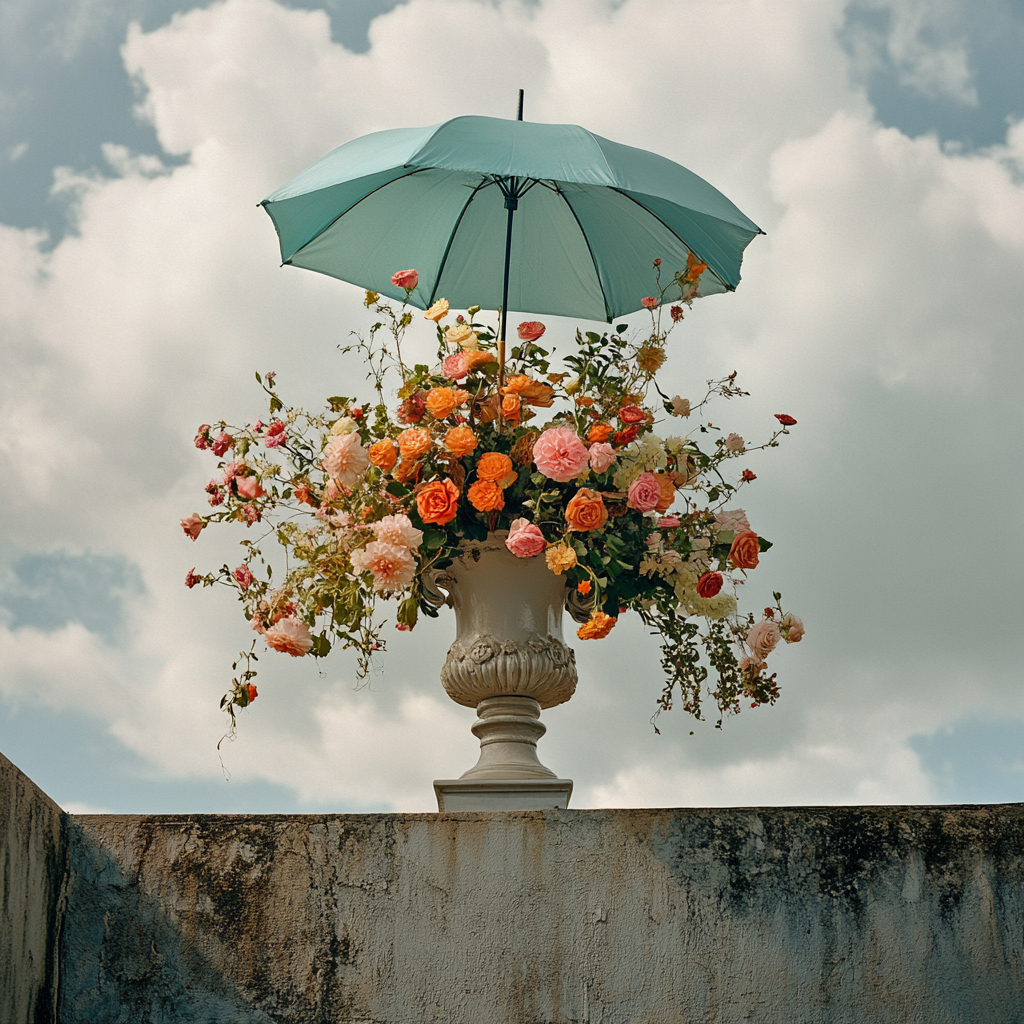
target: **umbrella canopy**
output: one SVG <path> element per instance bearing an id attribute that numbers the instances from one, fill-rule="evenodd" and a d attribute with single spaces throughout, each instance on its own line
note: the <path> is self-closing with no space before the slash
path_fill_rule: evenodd
<path id="1" fill-rule="evenodd" d="M 653 289 L 652 260 L 660 257 L 668 274 L 685 267 L 690 252 L 708 265 L 698 285 L 700 295 L 736 289 L 743 250 L 760 229 L 717 189 L 684 167 L 656 154 L 612 142 L 578 127 L 465 115 L 432 127 L 389 130 L 363 136 L 337 148 L 262 201 L 279 234 L 282 262 L 320 272 L 402 300 L 406 293 L 389 282 L 396 269 L 416 268 L 420 285 L 409 301 L 424 309 L 442 295 L 456 308 L 501 306 L 505 258 L 509 251 L 507 306 L 522 311 L 607 321 L 636 310 Z"/>

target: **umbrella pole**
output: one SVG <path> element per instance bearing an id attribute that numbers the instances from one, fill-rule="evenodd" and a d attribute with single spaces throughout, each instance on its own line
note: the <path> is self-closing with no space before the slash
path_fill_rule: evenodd
<path id="1" fill-rule="evenodd" d="M 508 212 L 504 259 L 503 286 L 498 347 L 499 381 L 499 395 L 498 426 L 500 431 L 503 425 L 503 417 L 501 407 L 501 389 L 504 385 L 504 377 L 506 346 L 506 332 L 511 249 L 514 213 L 518 205 L 518 200 L 515 196 L 517 182 L 513 179 L 511 192 L 505 192 L 505 207 Z M 524 89 L 519 89 L 517 120 L 523 121 Z"/>

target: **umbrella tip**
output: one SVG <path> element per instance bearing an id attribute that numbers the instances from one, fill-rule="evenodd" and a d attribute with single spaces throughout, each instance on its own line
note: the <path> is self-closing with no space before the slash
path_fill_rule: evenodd
<path id="1" fill-rule="evenodd" d="M 523 118 L 524 90 L 519 88 L 517 120 L 522 122 Z"/>

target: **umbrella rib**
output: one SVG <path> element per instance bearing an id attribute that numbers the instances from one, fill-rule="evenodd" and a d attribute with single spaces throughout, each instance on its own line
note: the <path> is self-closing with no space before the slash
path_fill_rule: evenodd
<path id="1" fill-rule="evenodd" d="M 633 203 L 660 223 L 670 234 L 678 239 L 690 253 L 695 253 L 694 249 L 669 225 L 656 213 L 621 189 L 611 186 L 611 190 L 616 192 Z M 724 281 L 719 273 L 709 266 L 712 273 L 719 281 L 727 291 L 735 291 L 735 287 Z M 695 254 L 705 262 L 704 257 L 697 253 Z"/>
<path id="2" fill-rule="evenodd" d="M 568 198 L 556 182 L 554 190 L 561 197 L 572 214 L 588 249 L 601 292 L 606 314 L 606 322 L 611 323 L 612 316 L 600 271 L 589 240 L 576 212 Z"/>
<path id="3" fill-rule="evenodd" d="M 439 265 L 432 290 L 429 299 L 428 306 L 433 304 L 436 300 L 436 296 L 441 278 L 456 234 L 461 224 L 462 219 L 476 195 L 481 190 L 494 182 L 485 179 L 475 186 L 459 214 L 451 232 Z"/>

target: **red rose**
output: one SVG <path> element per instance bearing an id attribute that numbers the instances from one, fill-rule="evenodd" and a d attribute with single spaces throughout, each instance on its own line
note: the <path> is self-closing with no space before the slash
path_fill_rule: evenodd
<path id="1" fill-rule="evenodd" d="M 760 550 L 758 535 L 752 531 L 747 530 L 737 533 L 729 551 L 729 558 L 736 567 L 742 569 L 754 569 L 758 564 Z"/>
<path id="2" fill-rule="evenodd" d="M 418 283 L 418 272 L 413 269 L 396 272 L 392 275 L 391 282 L 393 286 L 409 291 L 415 289 Z"/>
<path id="3" fill-rule="evenodd" d="M 697 591 L 700 597 L 706 600 L 714 597 L 721 591 L 723 584 L 723 575 L 719 572 L 709 572 L 703 574 L 698 580 L 696 586 Z"/>
<path id="4" fill-rule="evenodd" d="M 745 482 L 750 482 L 756 479 L 756 475 L 750 469 L 745 469 L 741 475 L 741 479 Z"/>
<path id="5" fill-rule="evenodd" d="M 657 267 L 661 265 L 662 260 L 659 258 L 655 258 L 653 262 L 654 266 Z"/>
<path id="6" fill-rule="evenodd" d="M 670 312 L 673 322 L 680 322 L 684 317 L 684 312 L 682 307 L 678 305 L 674 305 L 670 307 Z"/>
<path id="7" fill-rule="evenodd" d="M 784 426 L 789 426 L 796 425 L 797 422 L 795 418 L 787 414 L 775 414 L 775 418 Z"/>
<path id="8" fill-rule="evenodd" d="M 638 434 L 638 427 L 634 424 L 624 430 L 619 431 L 612 435 L 612 442 L 616 445 L 623 446 L 628 444 L 635 440 Z"/>
<path id="9" fill-rule="evenodd" d="M 621 421 L 628 424 L 639 423 L 643 421 L 646 417 L 644 410 L 635 405 L 629 405 L 620 409 L 618 414 Z"/>
<path id="10" fill-rule="evenodd" d="M 520 324 L 518 330 L 518 336 L 521 340 L 528 341 L 532 341 L 536 340 L 544 334 L 546 329 L 543 323 L 535 321 L 528 321 Z"/>

